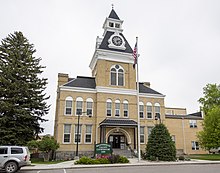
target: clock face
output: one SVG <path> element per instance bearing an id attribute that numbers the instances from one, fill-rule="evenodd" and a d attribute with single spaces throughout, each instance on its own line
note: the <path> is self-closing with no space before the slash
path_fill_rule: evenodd
<path id="1" fill-rule="evenodd" d="M 122 44 L 122 40 L 119 36 L 116 36 L 112 37 L 112 43 L 117 46 L 121 46 Z"/>

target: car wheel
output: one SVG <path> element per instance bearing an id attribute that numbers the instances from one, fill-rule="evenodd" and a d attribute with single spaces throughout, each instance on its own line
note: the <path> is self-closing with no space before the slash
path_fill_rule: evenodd
<path id="1" fill-rule="evenodd" d="M 7 164 L 6 162 L 5 169 L 6 173 L 15 173 L 18 169 L 18 167 L 16 163 L 14 162 L 8 162 Z"/>

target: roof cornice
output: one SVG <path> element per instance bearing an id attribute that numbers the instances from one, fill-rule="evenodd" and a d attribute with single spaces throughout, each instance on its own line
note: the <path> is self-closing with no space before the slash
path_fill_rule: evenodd
<path id="1" fill-rule="evenodd" d="M 101 49 L 96 49 L 93 55 L 93 57 L 91 61 L 89 66 L 91 70 L 93 70 L 96 64 L 98 59 L 108 60 L 110 61 L 121 62 L 133 64 L 134 62 L 133 56 L 132 53 L 127 53 L 114 51 Z"/>

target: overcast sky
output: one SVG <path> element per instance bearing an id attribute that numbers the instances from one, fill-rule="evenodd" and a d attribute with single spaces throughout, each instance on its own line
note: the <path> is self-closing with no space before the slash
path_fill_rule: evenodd
<path id="1" fill-rule="evenodd" d="M 46 66 L 43 76 L 47 78 L 49 83 L 46 92 L 51 96 L 48 102 L 51 106 L 50 113 L 45 117 L 50 120 L 44 125 L 46 133 L 52 134 L 55 114 L 55 107 L 57 80 L 58 73 L 68 73 L 70 77 L 83 76 L 91 76 L 91 72 L 89 64 L 95 49 L 96 36 L 102 36 L 103 32 L 102 26 L 106 17 L 110 14 L 111 8 L 111 4 L 114 4 L 114 8 L 120 19 L 124 21 L 123 26 L 124 34 L 133 49 L 135 42 L 135 37 L 139 36 L 139 42 L 138 44 L 140 56 L 139 61 L 140 81 L 147 81 L 151 83 L 151 87 L 165 95 L 165 105 L 168 107 L 180 107 L 187 108 L 188 113 L 192 113 L 199 110 L 199 104 L 197 100 L 203 96 L 203 87 L 208 83 L 220 83 L 220 0 L 134 0 L 94 0 L 0 0 L 0 38 L 1 40 L 14 31 L 20 31 L 34 44 L 37 51 L 36 56 L 43 58 L 41 64 Z"/>

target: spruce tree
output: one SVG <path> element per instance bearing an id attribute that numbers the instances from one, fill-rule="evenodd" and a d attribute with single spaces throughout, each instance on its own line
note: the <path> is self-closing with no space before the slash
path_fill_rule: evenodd
<path id="1" fill-rule="evenodd" d="M 152 130 L 150 136 L 149 134 L 148 142 L 146 146 L 146 159 L 151 160 L 155 160 L 157 159 L 163 161 L 175 161 L 176 159 L 176 150 L 174 142 L 173 142 L 168 130 L 164 124 L 157 124 Z"/>
<path id="2" fill-rule="evenodd" d="M 30 44 L 28 40 L 25 38 L 21 32 L 16 32 L 13 34 L 9 34 L 6 38 L 1 41 L 0 48 L 0 145 L 25 145 L 29 141 L 36 138 L 39 133 L 43 132 L 43 129 L 40 125 L 40 123 L 46 121 L 43 116 L 47 114 L 49 110 L 49 107 L 45 101 L 49 98 L 44 91 L 47 83 L 47 79 L 41 77 L 43 71 L 42 71 L 45 67 L 40 65 L 41 58 L 36 58 L 34 55 L 35 51 L 33 44 Z"/>

